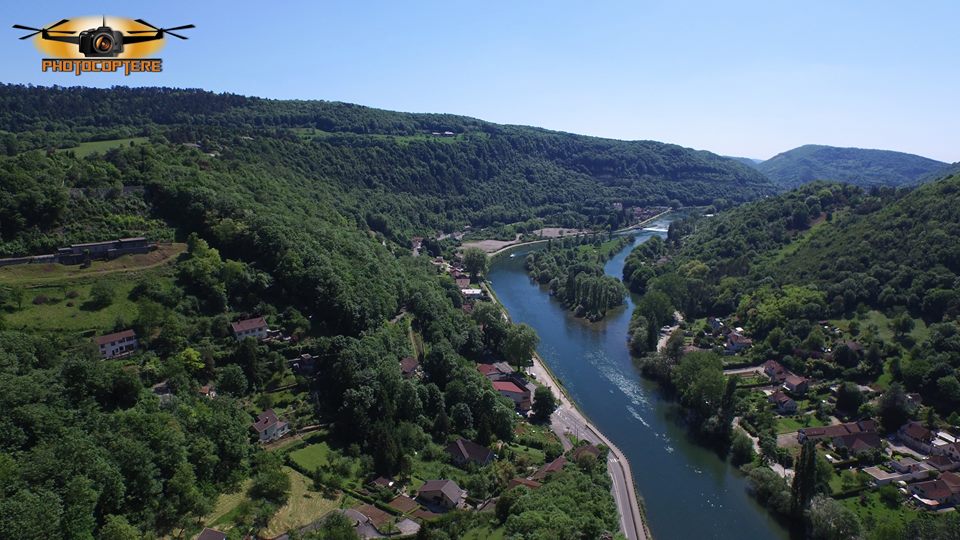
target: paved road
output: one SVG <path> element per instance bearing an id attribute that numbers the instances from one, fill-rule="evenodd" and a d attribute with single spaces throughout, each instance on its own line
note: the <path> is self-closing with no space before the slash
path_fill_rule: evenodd
<path id="1" fill-rule="evenodd" d="M 594 444 L 603 444 L 610 448 L 607 461 L 608 471 L 612 481 L 611 491 L 615 501 L 620 519 L 621 532 L 630 540 L 647 540 L 648 536 L 639 508 L 629 463 L 620 450 L 591 424 L 570 401 L 546 368 L 539 357 L 535 356 L 533 366 L 528 370 L 539 382 L 550 388 L 559 399 L 559 406 L 551 417 L 551 427 L 560 439 L 565 451 L 573 447 L 566 434 L 571 434 L 582 440 L 586 440 Z"/>

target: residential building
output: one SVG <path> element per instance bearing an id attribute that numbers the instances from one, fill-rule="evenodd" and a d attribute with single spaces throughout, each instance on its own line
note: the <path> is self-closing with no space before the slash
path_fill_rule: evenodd
<path id="1" fill-rule="evenodd" d="M 483 299 L 483 290 L 479 288 L 461 288 L 461 293 L 465 299 Z"/>
<path id="2" fill-rule="evenodd" d="M 290 368 L 295 374 L 303 376 L 311 376 L 316 374 L 318 357 L 308 353 L 304 353 L 293 359 L 287 361 L 287 363 Z"/>
<path id="3" fill-rule="evenodd" d="M 270 328 L 263 317 L 255 317 L 257 318 L 246 319 L 231 323 L 233 333 L 238 342 L 248 337 L 252 337 L 258 340 L 262 340 L 266 338 Z"/>
<path id="4" fill-rule="evenodd" d="M 268 409 L 259 415 L 252 426 L 259 436 L 259 442 L 264 443 L 279 439 L 289 432 L 289 424 L 279 419 L 273 409 Z"/>
<path id="5" fill-rule="evenodd" d="M 457 277 L 456 280 L 457 287 L 461 289 L 470 289 L 470 281 L 469 277 Z"/>
<path id="6" fill-rule="evenodd" d="M 846 449 L 850 456 L 855 456 L 882 449 L 881 437 L 875 432 L 860 432 L 835 437 L 831 440 L 833 445 L 837 450 Z"/>
<path id="7" fill-rule="evenodd" d="M 952 442 L 952 443 L 936 448 L 938 454 L 941 455 L 947 456 L 956 461 L 960 461 L 960 442 Z"/>
<path id="8" fill-rule="evenodd" d="M 933 448 L 934 434 L 920 423 L 915 421 L 911 421 L 901 427 L 898 431 L 897 436 L 905 445 L 914 450 L 925 454 L 929 454 Z"/>
<path id="9" fill-rule="evenodd" d="M 217 530 L 209 528 L 204 528 L 196 538 L 196 540 L 226 540 L 227 536 L 226 534 Z"/>
<path id="10" fill-rule="evenodd" d="M 453 462 L 458 465 L 464 465 L 468 463 L 472 463 L 478 466 L 483 466 L 488 464 L 495 458 L 493 453 L 489 448 L 463 438 L 459 438 L 446 447 L 446 452 L 450 455 Z"/>
<path id="11" fill-rule="evenodd" d="M 131 329 L 127 329 L 122 331 L 97 337 L 95 341 L 98 346 L 101 357 L 105 359 L 117 358 L 131 353 L 137 350 L 138 344 L 135 332 Z"/>
<path id="12" fill-rule="evenodd" d="M 937 479 L 918 483 L 911 485 L 911 490 L 914 495 L 914 499 L 918 501 L 921 505 L 930 509 L 936 509 L 948 507 L 960 503 L 960 475 L 950 472 L 941 474 Z"/>
<path id="13" fill-rule="evenodd" d="M 897 460 L 892 460 L 887 462 L 887 466 L 894 471 L 891 472 L 878 467 L 868 467 L 863 469 L 863 472 L 872 477 L 876 485 L 880 486 L 894 482 L 911 482 L 917 480 L 926 479 L 931 475 L 934 468 L 925 462 L 920 462 L 908 457 L 904 457 Z"/>
<path id="14" fill-rule="evenodd" d="M 523 486 L 531 490 L 536 489 L 542 486 L 540 482 L 533 480 L 522 478 L 514 478 L 509 481 L 505 491 L 513 488 L 519 486 Z"/>
<path id="15" fill-rule="evenodd" d="M 796 414 L 798 407 L 797 402 L 781 390 L 777 390 L 768 397 L 768 402 L 775 405 L 776 409 L 779 414 Z"/>
<path id="16" fill-rule="evenodd" d="M 775 360 L 768 360 L 762 364 L 763 371 L 774 383 L 781 384 L 787 376 L 791 374 L 785 367 Z"/>
<path id="17" fill-rule="evenodd" d="M 796 395 L 801 395 L 806 393 L 809 388 L 809 381 L 807 378 L 790 373 L 785 378 L 783 384 L 784 388 Z"/>
<path id="18" fill-rule="evenodd" d="M 422 371 L 419 360 L 414 357 L 406 357 L 400 360 L 400 367 L 402 378 L 408 379 L 421 376 Z"/>
<path id="19" fill-rule="evenodd" d="M 173 401 L 174 396 L 172 390 L 169 385 L 168 381 L 164 380 L 151 386 L 151 390 L 158 398 L 162 406 L 168 404 Z"/>
<path id="20" fill-rule="evenodd" d="M 752 340 L 738 332 L 735 331 L 728 333 L 725 351 L 728 354 L 736 354 L 752 346 Z"/>
<path id="21" fill-rule="evenodd" d="M 817 441 L 825 439 L 830 440 L 850 434 L 861 433 L 877 433 L 877 425 L 875 421 L 870 419 L 829 426 L 802 428 L 798 430 L 797 437 L 799 442 L 803 443 L 808 440 Z"/>
<path id="22" fill-rule="evenodd" d="M 466 496 L 466 491 L 462 489 L 452 480 L 428 480 L 419 488 L 417 498 L 426 504 L 441 507 L 447 509 L 453 509 L 462 505 Z"/>
<path id="23" fill-rule="evenodd" d="M 549 463 L 544 465 L 533 474 L 530 479 L 542 482 L 544 480 L 551 474 L 561 471 L 568 461 L 565 456 L 560 456 Z"/>
<path id="24" fill-rule="evenodd" d="M 937 471 L 944 472 L 954 471 L 960 468 L 960 461 L 955 460 L 948 456 L 944 455 L 934 455 L 923 461 Z"/>
<path id="25" fill-rule="evenodd" d="M 209 399 L 216 397 L 217 393 L 213 385 L 209 384 L 199 387 L 198 391 L 200 395 Z"/>
<path id="26" fill-rule="evenodd" d="M 514 371 L 506 362 L 497 362 L 490 364 L 477 364 L 476 367 L 477 371 L 492 381 L 504 380 L 508 378 Z"/>
<path id="27" fill-rule="evenodd" d="M 514 402 L 516 408 L 523 412 L 530 411 L 532 403 L 532 395 L 529 389 L 519 385 L 513 380 L 497 380 L 492 382 L 495 391 L 502 396 L 509 398 Z"/>

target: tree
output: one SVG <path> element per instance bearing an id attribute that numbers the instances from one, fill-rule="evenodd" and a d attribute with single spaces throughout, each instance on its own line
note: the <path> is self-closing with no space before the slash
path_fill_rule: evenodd
<path id="1" fill-rule="evenodd" d="M 539 338 L 534 329 L 525 323 L 509 326 L 505 342 L 505 352 L 508 359 L 520 370 L 525 366 L 529 365 L 533 354 L 539 342 Z"/>
<path id="2" fill-rule="evenodd" d="M 506 491 L 498 498 L 495 508 L 495 515 L 500 523 L 505 523 L 510 515 L 513 508 L 517 502 L 527 491 L 525 488 L 519 486 Z"/>
<path id="3" fill-rule="evenodd" d="M 731 444 L 731 460 L 734 465 L 740 466 L 753 461 L 756 455 L 753 442 L 747 434 L 747 433 L 740 429 L 737 429 L 733 436 Z"/>
<path id="4" fill-rule="evenodd" d="M 485 252 L 478 248 L 467 248 L 463 253 L 463 261 L 464 267 L 471 275 L 473 279 L 477 279 L 478 277 L 486 272 L 488 264 L 488 258 Z"/>
<path id="5" fill-rule="evenodd" d="M 535 418 L 541 421 L 546 421 L 557 407 L 556 399 L 552 391 L 546 386 L 538 386 L 535 391 L 534 396 L 534 401 L 532 406 Z"/>
<path id="6" fill-rule="evenodd" d="M 25 290 L 22 286 L 18 285 L 13 285 L 9 287 L 8 294 L 9 300 L 17 304 L 17 309 L 22 311 L 23 305 L 23 301 L 25 297 Z"/>
<path id="7" fill-rule="evenodd" d="M 836 408 L 849 414 L 854 414 L 865 403 L 865 397 L 856 384 L 848 381 L 841 385 L 837 392 L 837 397 Z"/>
<path id="8" fill-rule="evenodd" d="M 314 538 L 318 540 L 360 540 L 352 522 L 341 512 L 335 511 L 328 514 L 323 520 L 319 529 L 313 533 L 309 538 Z"/>
<path id="9" fill-rule="evenodd" d="M 102 528 L 101 527 L 99 538 L 102 540 L 138 540 L 142 538 L 142 535 L 138 529 L 130 524 L 124 516 L 114 515 L 108 515 Z"/>
<path id="10" fill-rule="evenodd" d="M 218 374 L 217 391 L 235 396 L 242 396 L 246 394 L 248 387 L 248 382 L 241 367 L 235 364 L 231 364 L 218 369 Z"/>
<path id="11" fill-rule="evenodd" d="M 817 472 L 816 465 L 816 452 L 814 442 L 808 440 L 803 445 L 796 465 L 791 494 L 791 513 L 798 518 L 802 516 L 804 511 L 815 493 Z"/>
<path id="12" fill-rule="evenodd" d="M 104 279 L 100 279 L 95 282 L 90 291 L 89 302 L 94 309 L 102 309 L 112 304 L 115 294 L 113 287 Z"/>
<path id="13" fill-rule="evenodd" d="M 915 325 L 915 321 L 909 314 L 905 312 L 891 320 L 889 323 L 890 328 L 894 331 L 896 337 L 902 337 L 912 331 Z"/>
<path id="14" fill-rule="evenodd" d="M 909 407 L 906 395 L 901 384 L 894 382 L 880 398 L 878 406 L 878 411 L 881 423 L 887 433 L 893 433 L 909 420 Z"/>
<path id="15" fill-rule="evenodd" d="M 839 502 L 830 497 L 819 495 L 812 499 L 810 506 L 810 533 L 813 538 L 824 540 L 846 540 L 857 538 L 860 533 L 860 524 L 856 514 Z"/>

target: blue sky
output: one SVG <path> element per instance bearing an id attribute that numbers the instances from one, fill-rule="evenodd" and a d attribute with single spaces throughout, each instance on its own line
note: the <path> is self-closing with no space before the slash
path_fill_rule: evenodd
<path id="1" fill-rule="evenodd" d="M 170 0 L 163 2 L 8 2 L 2 16 L 9 50 L 0 66 L 0 82 L 104 86 L 120 84 L 192 87 L 266 97 L 338 100 L 402 111 L 458 113 L 501 123 L 524 124 L 605 137 L 660 140 L 724 154 L 762 158 L 807 143 L 900 150 L 951 162 L 960 161 L 960 1 L 935 0 L 913 3 L 881 0 L 731 1 L 453 1 L 421 2 L 309 1 L 243 2 Z M 67 17 L 102 13 L 144 19 L 158 25 L 196 24 L 188 42 L 171 39 L 163 51 L 164 73 L 126 77 L 100 74 L 72 75 L 40 73 L 40 54 L 9 26 L 16 23 L 35 26 Z"/>

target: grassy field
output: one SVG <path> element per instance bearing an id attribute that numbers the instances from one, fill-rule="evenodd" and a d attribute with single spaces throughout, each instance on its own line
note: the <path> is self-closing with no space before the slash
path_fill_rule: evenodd
<path id="1" fill-rule="evenodd" d="M 110 261 L 96 261 L 90 268 L 82 269 L 77 265 L 19 265 L 0 268 L 0 286 L 18 286 L 24 289 L 22 306 L 9 301 L 5 306 L 4 318 L 9 328 L 68 332 L 103 331 L 111 329 L 118 320 L 129 322 L 137 317 L 137 305 L 127 297 L 138 282 L 146 278 L 161 280 L 172 279 L 172 269 L 168 266 L 186 247 L 182 244 L 173 244 L 147 254 L 126 256 Z M 114 294 L 114 300 L 108 307 L 94 308 L 89 303 L 91 289 L 96 282 L 106 282 Z"/>
<path id="2" fill-rule="evenodd" d="M 279 509 L 270 521 L 266 529 L 260 535 L 267 538 L 272 538 L 292 529 L 304 526 L 320 518 L 327 513 L 339 507 L 340 500 L 343 495 L 338 495 L 334 498 L 325 498 L 322 494 L 312 490 L 312 481 L 298 472 L 288 467 L 283 468 L 291 480 L 291 490 L 287 503 Z"/>
<path id="3" fill-rule="evenodd" d="M 778 434 L 793 432 L 805 427 L 817 427 L 826 425 L 813 415 L 805 415 L 802 417 L 781 417 L 777 419 L 777 424 L 776 428 Z"/>
<path id="4" fill-rule="evenodd" d="M 131 142 L 138 144 L 142 144 L 148 142 L 148 137 L 134 137 L 130 138 L 126 138 L 98 141 L 94 141 L 81 143 L 76 147 L 57 150 L 61 152 L 73 151 L 78 157 L 84 157 L 96 153 L 105 152 L 111 149 L 124 146 L 129 146 Z"/>
<path id="5" fill-rule="evenodd" d="M 127 255 L 108 261 L 93 261 L 90 267 L 82 269 L 80 265 L 43 264 L 26 264 L 0 267 L 0 285 L 7 285 L 16 284 L 26 286 L 48 283 L 77 280 L 83 278 L 100 276 L 113 273 L 138 271 L 157 267 L 174 261 L 176 257 L 186 250 L 186 244 L 180 243 L 158 245 L 158 249 L 145 254 Z"/>
<path id="6" fill-rule="evenodd" d="M 205 525 L 217 525 L 230 523 L 235 515 L 239 505 L 246 497 L 246 493 L 252 481 L 248 479 L 244 482 L 239 490 L 233 493 L 220 494 L 213 509 L 204 519 Z"/>
<path id="7" fill-rule="evenodd" d="M 466 531 L 462 538 L 465 540 L 503 540 L 505 537 L 505 530 L 503 526 L 495 528 L 489 525 L 475 528 Z"/>
<path id="8" fill-rule="evenodd" d="M 884 313 L 874 310 L 870 310 L 862 317 L 857 320 L 860 327 L 860 333 L 864 332 L 869 327 L 874 325 L 877 329 L 877 335 L 885 341 L 894 341 L 894 335 L 889 325 L 890 320 Z M 929 336 L 929 331 L 923 320 L 919 319 L 914 319 L 915 325 L 913 330 L 908 334 L 911 339 L 918 343 L 926 340 Z M 838 319 L 829 321 L 845 332 L 849 331 L 850 319 Z"/>
<path id="9" fill-rule="evenodd" d="M 318 469 L 321 466 L 329 463 L 329 457 L 332 451 L 326 442 L 311 442 L 313 443 L 290 453 L 290 458 L 298 465 L 306 470 L 311 471 Z M 311 441 L 318 440 L 322 437 L 312 437 Z"/>
<path id="10" fill-rule="evenodd" d="M 880 501 L 878 491 L 868 491 L 863 494 L 864 503 L 861 503 L 861 497 L 857 496 L 841 500 L 840 502 L 855 512 L 867 530 L 873 529 L 878 525 L 888 522 L 898 522 L 902 524 L 907 524 L 919 517 L 919 512 L 902 503 L 893 509 Z"/>

